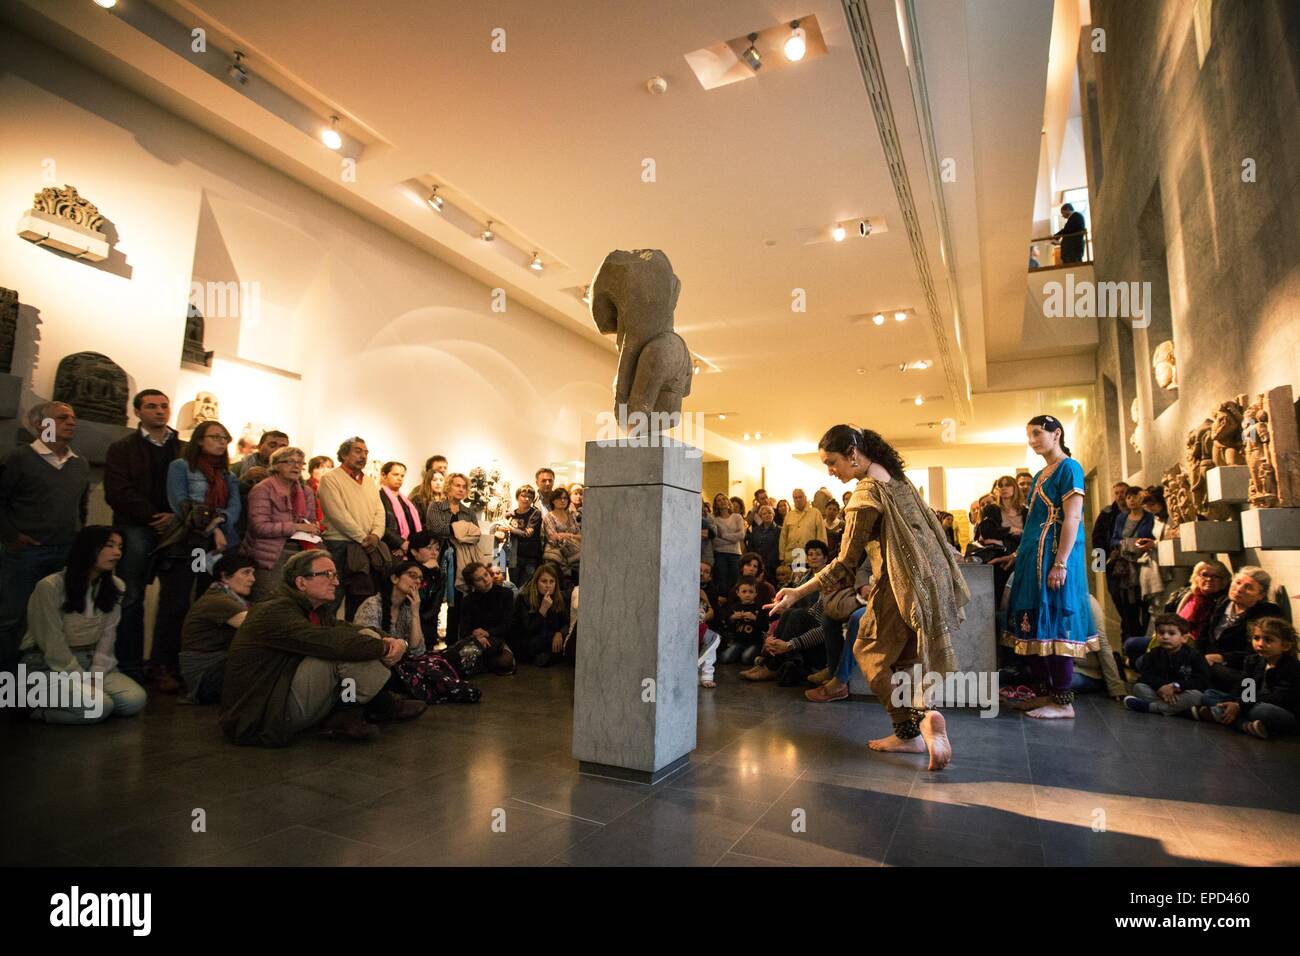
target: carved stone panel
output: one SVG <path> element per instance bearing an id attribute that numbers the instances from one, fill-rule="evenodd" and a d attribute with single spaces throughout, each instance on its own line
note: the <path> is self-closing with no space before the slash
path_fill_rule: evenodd
<path id="1" fill-rule="evenodd" d="M 126 372 L 108 357 L 96 352 L 79 352 L 67 356 L 60 361 L 56 371 L 53 399 L 72 405 L 80 419 L 114 425 L 126 425 L 129 388 Z"/>

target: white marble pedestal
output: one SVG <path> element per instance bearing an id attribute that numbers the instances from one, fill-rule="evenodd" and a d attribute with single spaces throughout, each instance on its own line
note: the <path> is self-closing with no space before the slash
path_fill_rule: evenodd
<path id="1" fill-rule="evenodd" d="M 575 674 L 573 755 L 580 763 L 580 772 L 654 784 L 683 767 L 696 744 L 701 461 L 700 451 L 676 442 L 653 448 L 606 446 L 592 441 L 586 445 L 580 616 Z"/>

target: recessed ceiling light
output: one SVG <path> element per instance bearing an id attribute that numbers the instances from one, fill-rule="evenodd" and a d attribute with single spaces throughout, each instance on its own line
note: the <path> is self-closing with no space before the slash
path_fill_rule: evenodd
<path id="1" fill-rule="evenodd" d="M 321 140 L 330 150 L 337 150 L 341 148 L 342 143 L 342 139 L 336 128 L 338 120 L 338 116 L 330 116 L 331 126 L 321 132 Z"/>
<path id="2" fill-rule="evenodd" d="M 749 441 L 751 438 L 750 434 L 748 432 L 744 433 L 743 438 L 745 441 Z"/>
<path id="3" fill-rule="evenodd" d="M 442 212 L 444 205 L 444 200 L 438 194 L 439 187 L 435 185 L 430 195 L 426 201 L 430 208 L 436 212 Z"/>
<path id="4" fill-rule="evenodd" d="M 540 272 L 544 270 L 544 265 L 538 252 L 534 252 L 533 256 L 528 267 L 534 271 Z"/>
<path id="5" fill-rule="evenodd" d="M 761 440 L 762 436 L 762 432 L 756 432 L 755 435 L 755 440 Z"/>
<path id="6" fill-rule="evenodd" d="M 835 242 L 842 242 L 846 236 L 846 231 L 842 225 L 836 224 L 832 229 L 832 237 Z"/>
<path id="7" fill-rule="evenodd" d="M 653 95 L 662 95 L 667 91 L 668 85 L 667 81 L 662 75 L 656 75 L 646 81 L 647 91 Z"/>
<path id="8" fill-rule="evenodd" d="M 858 367 L 856 370 L 857 374 L 861 375 L 866 373 L 866 367 Z"/>
<path id="9" fill-rule="evenodd" d="M 724 413 L 722 413 L 718 415 L 719 419 L 720 420 L 724 421 L 727 419 L 727 415 Z"/>
<path id="10" fill-rule="evenodd" d="M 917 395 L 914 400 L 914 404 L 917 406 L 922 406 L 924 403 L 924 399 L 922 395 Z"/>
<path id="11" fill-rule="evenodd" d="M 789 61 L 796 62 L 802 60 L 806 52 L 806 43 L 805 32 L 799 25 L 799 19 L 791 22 L 792 32 L 785 42 L 784 47 L 784 54 Z"/>
<path id="12" fill-rule="evenodd" d="M 495 233 L 492 230 L 493 220 L 488 220 L 485 228 L 480 237 L 484 242 L 492 242 L 496 237 Z"/>
<path id="13" fill-rule="evenodd" d="M 905 321 L 908 317 L 906 311 L 896 311 L 894 314 L 894 319 L 899 322 Z"/>
<path id="14" fill-rule="evenodd" d="M 876 313 L 872 318 L 873 323 L 878 326 L 882 326 L 885 322 L 885 318 L 883 313 Z"/>
<path id="15" fill-rule="evenodd" d="M 761 66 L 761 55 L 754 44 L 758 37 L 758 33 L 752 33 L 748 35 L 750 45 L 742 54 L 742 59 L 752 70 L 757 71 Z"/>
<path id="16" fill-rule="evenodd" d="M 105 9 L 112 9 L 116 4 L 117 0 L 93 0 L 96 4 Z"/>

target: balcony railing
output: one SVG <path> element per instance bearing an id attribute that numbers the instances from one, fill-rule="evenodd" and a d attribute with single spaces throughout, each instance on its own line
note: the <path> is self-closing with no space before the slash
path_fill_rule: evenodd
<path id="1" fill-rule="evenodd" d="M 1061 237 L 1049 236 L 1030 239 L 1028 271 L 1068 268 L 1084 264 L 1091 264 L 1093 260 L 1091 236 L 1088 230 L 1078 233 L 1069 233 Z M 1062 255 L 1062 249 L 1068 249 L 1082 258 L 1066 260 Z M 1079 241 L 1082 237 L 1081 251 Z"/>

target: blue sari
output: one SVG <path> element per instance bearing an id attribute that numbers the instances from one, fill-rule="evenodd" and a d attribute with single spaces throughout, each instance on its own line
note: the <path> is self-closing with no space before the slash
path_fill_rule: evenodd
<path id="1" fill-rule="evenodd" d="M 1082 468 L 1074 459 L 1066 457 L 1044 479 L 1044 470 L 1036 474 L 1021 542 L 1016 557 L 1014 576 L 1007 606 L 1007 628 L 1001 643 L 1013 647 L 1018 655 L 1081 658 L 1100 645 L 1091 612 L 1087 584 L 1086 537 L 1080 528 L 1066 562 L 1066 580 L 1062 587 L 1054 590 L 1047 587 L 1048 572 L 1058 559 L 1057 548 L 1067 497 L 1085 494 Z"/>

